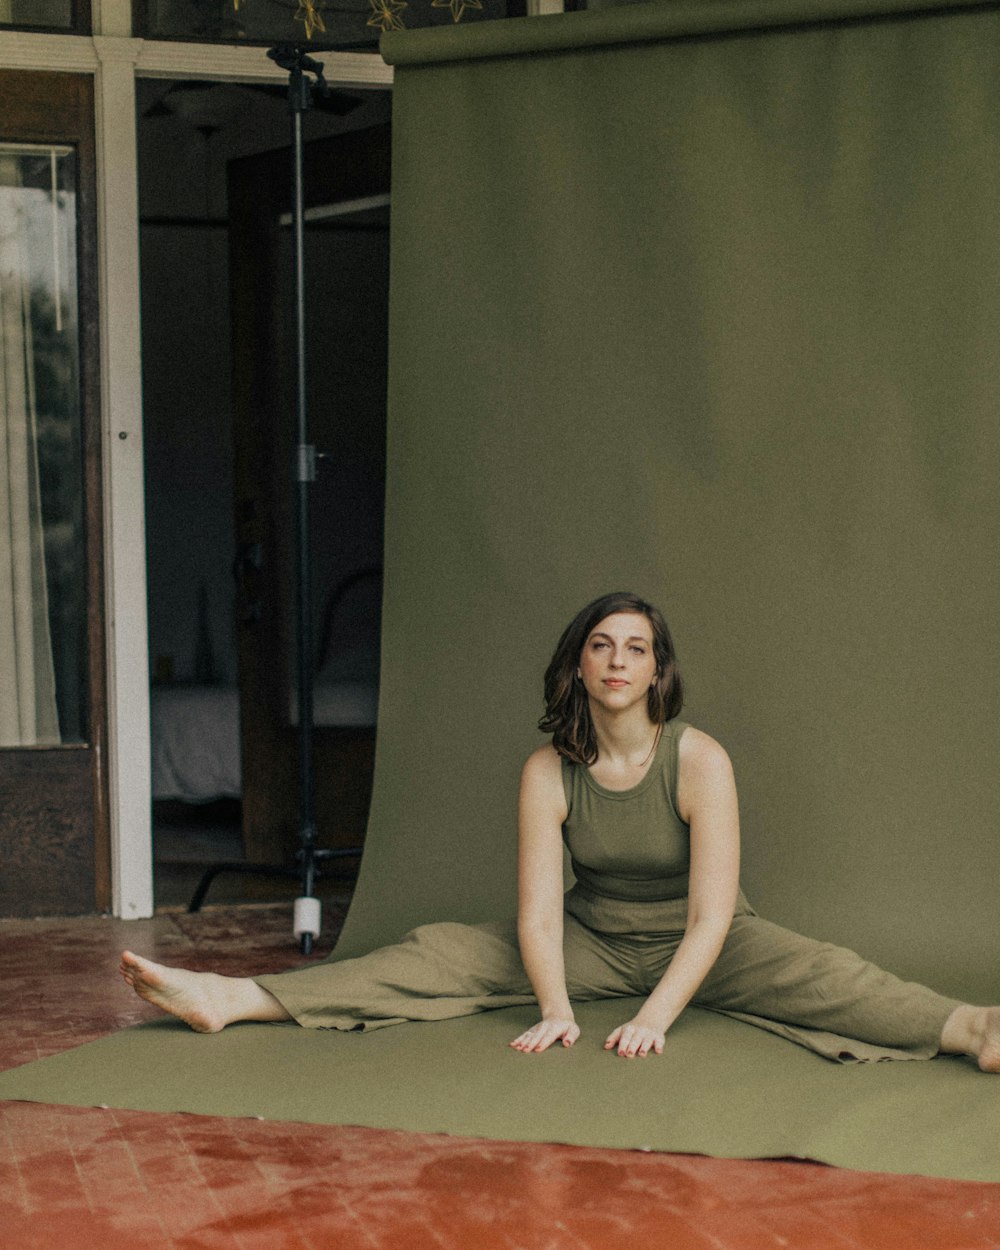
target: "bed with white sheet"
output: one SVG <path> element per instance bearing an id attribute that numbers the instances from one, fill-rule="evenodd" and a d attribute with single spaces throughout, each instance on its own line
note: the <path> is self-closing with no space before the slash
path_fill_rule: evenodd
<path id="1" fill-rule="evenodd" d="M 237 684 L 174 683 L 154 686 L 151 691 L 151 738 L 152 792 L 154 800 L 178 800 L 196 805 L 241 796 L 240 702 Z M 377 720 L 379 659 L 377 629 L 379 603 L 372 598 L 372 590 L 379 598 L 381 569 L 367 568 L 348 576 L 333 589 L 319 632 L 320 663 L 314 685 L 314 725 L 319 729 L 374 729 Z M 370 639 L 367 645 L 339 645 L 338 638 L 358 636 L 359 630 L 344 627 L 344 597 L 374 616 L 375 626 L 367 631 Z M 297 724 L 297 692 L 291 692 L 289 712 L 291 724 Z"/>

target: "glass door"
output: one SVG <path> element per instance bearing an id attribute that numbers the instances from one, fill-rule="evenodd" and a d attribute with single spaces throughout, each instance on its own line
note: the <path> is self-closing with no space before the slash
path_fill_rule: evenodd
<path id="1" fill-rule="evenodd" d="M 0 747 L 36 747 L 85 742 L 88 706 L 86 647 L 86 547 L 78 336 L 76 152 L 66 145 L 0 143 L 0 347 L 4 384 L 0 399 L 0 445 L 5 453 L 0 474 L 0 512 L 8 521 L 0 533 L 0 577 L 10 593 L 0 596 Z"/>
<path id="2" fill-rule="evenodd" d="M 0 91 L 9 102 L 0 130 L 0 857 L 0 914 L 66 914 L 104 909 L 109 889 L 106 784 L 102 771 L 105 713 L 100 544 L 100 478 L 93 253 L 93 159 L 91 90 L 86 77 L 0 73 Z"/>

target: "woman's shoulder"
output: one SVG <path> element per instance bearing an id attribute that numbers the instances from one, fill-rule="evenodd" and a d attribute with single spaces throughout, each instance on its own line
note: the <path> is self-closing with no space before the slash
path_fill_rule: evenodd
<path id="1" fill-rule="evenodd" d="M 677 810 L 682 819 L 689 824 L 703 804 L 715 802 L 720 795 L 734 794 L 734 777 L 729 755 L 719 742 L 706 733 L 689 726 L 684 730 L 678 746 Z"/>
<path id="2" fill-rule="evenodd" d="M 713 773 L 731 771 L 731 763 L 730 758 L 724 747 L 715 739 L 708 734 L 686 723 L 681 729 L 681 734 L 678 744 L 678 757 L 681 767 L 688 771 Z"/>
<path id="3" fill-rule="evenodd" d="M 547 813 L 560 822 L 565 819 L 567 812 L 567 803 L 562 777 L 562 759 L 551 744 L 546 744 L 533 752 L 526 761 L 522 771 L 521 788 L 521 802 L 536 812 Z"/>
<path id="4" fill-rule="evenodd" d="M 522 775 L 526 780 L 549 781 L 556 779 L 561 779 L 562 767 L 562 759 L 551 743 L 546 743 L 531 753 L 523 766 Z"/>

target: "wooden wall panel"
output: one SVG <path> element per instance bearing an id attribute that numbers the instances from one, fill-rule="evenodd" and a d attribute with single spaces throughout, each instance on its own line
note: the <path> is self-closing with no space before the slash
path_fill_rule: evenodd
<path id="1" fill-rule="evenodd" d="M 0 753 L 0 916 L 24 916 L 89 913 L 94 911 L 95 879 L 93 787 L 91 752 L 84 748 L 54 750 L 5 750 Z"/>

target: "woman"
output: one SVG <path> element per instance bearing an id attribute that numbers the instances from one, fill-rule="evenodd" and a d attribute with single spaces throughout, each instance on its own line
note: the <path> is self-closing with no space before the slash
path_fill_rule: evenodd
<path id="1" fill-rule="evenodd" d="M 641 1009 L 609 1034 L 604 1047 L 628 1058 L 662 1053 L 668 1030 L 689 1002 L 736 1015 L 836 1059 L 928 1058 L 940 1052 L 973 1055 L 983 1071 L 1000 1072 L 1000 1007 L 973 1007 L 896 978 L 844 949 L 798 936 L 757 916 L 740 893 L 737 797 L 729 756 L 714 739 L 676 719 L 682 704 L 681 681 L 668 628 L 658 610 L 633 594 L 615 592 L 587 605 L 566 628 L 545 675 L 546 714 L 539 725 L 553 740 L 533 753 L 523 769 L 519 809 L 519 907 L 517 924 L 425 924 L 393 945 L 357 959 L 321 963 L 282 974 L 241 979 L 163 967 L 125 951 L 120 972 L 137 993 L 201 1031 L 216 1031 L 235 1021 L 294 1021 L 314 1028 L 367 1029 L 410 1020 L 440 1019 L 537 1001 L 541 1018 L 509 1044 L 522 1053 L 541 1053 L 556 1043 L 571 1047 L 580 1035 L 571 1004 L 586 999 L 643 996 Z M 577 883 L 563 895 L 563 843 L 570 849 Z"/>

